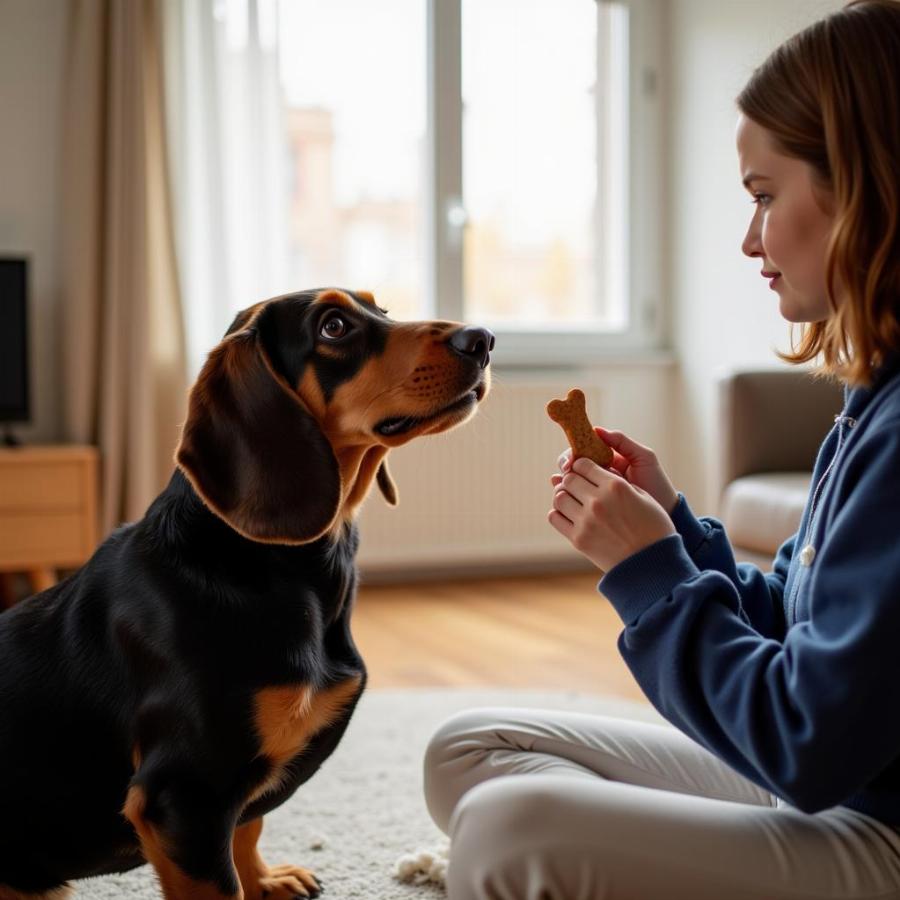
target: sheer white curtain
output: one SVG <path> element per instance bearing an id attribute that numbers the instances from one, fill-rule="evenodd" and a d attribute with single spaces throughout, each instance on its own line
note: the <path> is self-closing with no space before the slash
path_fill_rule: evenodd
<path id="1" fill-rule="evenodd" d="M 177 245 L 191 376 L 196 375 L 208 351 L 218 342 L 236 312 L 258 300 L 290 290 L 287 259 L 290 188 L 283 100 L 279 76 L 277 29 L 278 0 L 166 0 L 166 89 Z"/>

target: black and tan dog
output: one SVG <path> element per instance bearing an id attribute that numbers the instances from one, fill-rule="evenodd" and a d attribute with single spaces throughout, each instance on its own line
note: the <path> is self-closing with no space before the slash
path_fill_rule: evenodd
<path id="1" fill-rule="evenodd" d="M 222 342 L 212 351 L 193 389 L 172 480 L 141 521 L 116 530 L 74 576 L 0 615 L 0 900 L 63 898 L 70 880 L 152 863 L 168 900 L 287 898 L 318 895 L 319 884 L 309 871 L 295 866 L 267 867 L 256 848 L 264 814 L 284 802 L 333 753 L 365 684 L 365 670 L 348 626 L 356 583 L 354 514 L 375 480 L 390 504 L 397 498 L 384 461 L 389 450 L 417 436 L 445 431 L 467 419 L 487 392 L 491 332 L 447 322 L 395 323 L 367 293 L 327 289 L 274 298 L 240 313 Z"/>

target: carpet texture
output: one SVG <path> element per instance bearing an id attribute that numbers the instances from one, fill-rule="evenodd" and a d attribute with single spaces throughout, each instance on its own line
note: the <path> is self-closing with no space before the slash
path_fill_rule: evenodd
<path id="1" fill-rule="evenodd" d="M 421 762 L 427 742 L 437 726 L 454 712 L 475 706 L 509 705 L 580 711 L 658 721 L 659 717 L 648 707 L 594 695 L 576 693 L 499 690 L 422 690 L 370 690 L 365 693 L 337 750 L 317 774 L 284 805 L 266 817 L 260 847 L 264 860 L 273 865 L 289 862 L 311 868 L 324 883 L 323 900 L 403 900 L 409 898 L 432 900 L 445 896 L 440 881 L 441 856 L 447 840 L 429 819 L 422 796 Z M 74 900 L 158 900 L 161 896 L 149 865 L 125 874 L 77 881 Z M 410 858 L 416 856 L 433 869 L 433 880 L 402 883 L 394 874 L 398 867 L 408 872 L 416 869 Z"/>

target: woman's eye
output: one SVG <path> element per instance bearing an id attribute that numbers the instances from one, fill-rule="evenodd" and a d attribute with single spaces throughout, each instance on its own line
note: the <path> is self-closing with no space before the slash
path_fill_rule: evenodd
<path id="1" fill-rule="evenodd" d="M 771 198 L 770 195 L 759 193 L 761 194 L 754 194 L 751 202 L 755 205 L 760 206 L 766 206 Z"/>
<path id="2" fill-rule="evenodd" d="M 331 339 L 338 339 L 342 337 L 349 331 L 349 327 L 343 318 L 338 315 L 331 315 L 322 324 L 320 330 L 320 334 L 324 337 Z"/>

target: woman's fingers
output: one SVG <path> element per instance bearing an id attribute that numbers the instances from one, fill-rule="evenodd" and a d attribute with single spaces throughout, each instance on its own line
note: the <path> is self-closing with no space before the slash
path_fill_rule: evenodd
<path id="1" fill-rule="evenodd" d="M 558 490 L 554 496 L 553 506 L 557 510 L 570 521 L 574 522 L 579 513 L 582 509 L 582 504 L 566 490 Z"/>
<path id="2" fill-rule="evenodd" d="M 585 457 L 581 457 L 576 460 L 572 466 L 572 472 L 577 473 L 591 485 L 597 487 L 606 484 L 609 478 L 618 478 L 623 473 L 615 472 L 611 472 L 598 465 L 591 460 Z"/>
<path id="3" fill-rule="evenodd" d="M 590 499 L 591 492 L 596 489 L 595 484 L 591 482 L 574 470 L 566 474 L 560 481 L 560 486 L 578 501 L 582 505 Z"/>
<path id="4" fill-rule="evenodd" d="M 548 521 L 557 531 L 570 540 L 575 528 L 574 524 L 564 516 L 557 509 L 552 509 L 548 514 Z"/>
<path id="5" fill-rule="evenodd" d="M 631 463 L 627 458 L 617 451 L 613 450 L 613 460 L 609 467 L 610 469 L 615 471 L 624 477 Z"/>
<path id="6" fill-rule="evenodd" d="M 628 437 L 620 431 L 614 430 L 608 430 L 599 426 L 595 426 L 595 431 L 601 439 L 609 445 L 614 451 L 618 451 L 621 455 L 629 460 L 635 460 L 654 455 L 650 449 L 639 444 Z"/>

